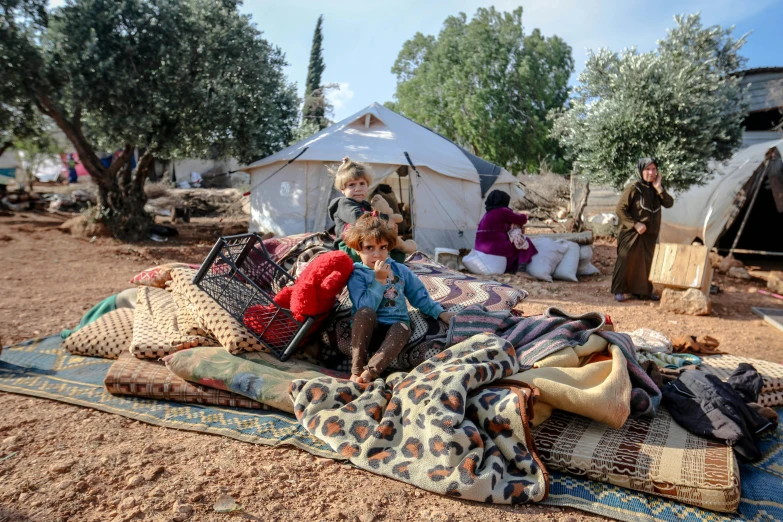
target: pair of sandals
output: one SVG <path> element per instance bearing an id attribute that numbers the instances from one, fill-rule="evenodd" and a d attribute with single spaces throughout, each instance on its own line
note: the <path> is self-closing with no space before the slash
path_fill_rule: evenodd
<path id="1" fill-rule="evenodd" d="M 660 296 L 656 294 L 652 294 L 644 296 L 640 295 L 619 293 L 614 295 L 614 299 L 618 302 L 624 302 L 631 299 L 646 300 L 657 302 L 660 301 Z"/>

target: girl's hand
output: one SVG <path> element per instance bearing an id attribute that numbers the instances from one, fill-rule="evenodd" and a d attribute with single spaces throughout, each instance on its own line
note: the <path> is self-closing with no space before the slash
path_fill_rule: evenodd
<path id="1" fill-rule="evenodd" d="M 457 314 L 454 312 L 449 312 L 445 311 L 440 314 L 438 318 L 442 321 L 446 323 L 449 323 L 451 318 L 455 316 Z"/>
<path id="2" fill-rule="evenodd" d="M 375 278 L 378 282 L 382 284 L 386 284 L 391 272 L 390 266 L 388 264 L 385 260 L 380 260 L 375 262 L 374 270 L 375 272 Z"/>
<path id="3" fill-rule="evenodd" d="M 659 192 L 663 191 L 662 190 L 662 177 L 660 173 L 658 173 L 654 182 L 653 183 L 653 187 Z"/>
<path id="4" fill-rule="evenodd" d="M 646 225 L 640 222 L 636 222 L 638 223 L 635 223 L 634 228 L 640 235 L 644 234 L 646 231 Z"/>

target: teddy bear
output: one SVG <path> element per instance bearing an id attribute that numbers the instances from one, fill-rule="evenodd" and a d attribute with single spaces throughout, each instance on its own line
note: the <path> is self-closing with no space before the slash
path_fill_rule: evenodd
<path id="1" fill-rule="evenodd" d="M 372 208 L 380 213 L 388 215 L 390 222 L 395 224 L 395 226 L 403 221 L 403 216 L 399 214 L 394 214 L 388 202 L 380 194 L 376 194 L 370 201 Z M 407 254 L 411 254 L 417 251 L 417 245 L 413 239 L 405 240 L 399 239 L 396 249 L 401 251 Z"/>
<path id="2" fill-rule="evenodd" d="M 353 260 L 344 252 L 339 250 L 321 254 L 310 262 L 299 275 L 294 284 L 283 288 L 273 299 L 277 305 L 290 311 L 293 318 L 302 323 L 310 316 L 316 320 L 308 333 L 315 332 L 331 310 L 345 287 L 354 268 Z M 271 304 L 250 306 L 244 313 L 243 324 L 278 351 L 284 349 L 298 327 L 287 314 L 279 313 L 277 307 Z"/>

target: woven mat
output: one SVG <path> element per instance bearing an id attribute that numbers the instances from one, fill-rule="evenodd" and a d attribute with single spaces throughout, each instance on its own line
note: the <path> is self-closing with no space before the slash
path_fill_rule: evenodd
<path id="1" fill-rule="evenodd" d="M 271 445 L 290 444 L 322 457 L 341 458 L 320 441 L 310 436 L 291 415 L 269 411 L 255 411 L 109 395 L 103 387 L 103 380 L 113 361 L 71 355 L 61 348 L 62 339 L 57 335 L 4 348 L 0 360 L 0 391 L 47 398 L 124 416 L 155 425 L 225 436 L 247 442 Z M 763 437 L 760 445 L 764 458 L 753 465 L 741 464 L 742 497 L 737 516 L 727 516 L 625 489 L 556 472 L 550 474 L 551 484 L 549 497 L 543 504 L 574 508 L 623 521 L 716 521 L 783 520 L 783 427 L 778 427 L 776 432 Z M 783 418 L 783 408 L 777 411 Z"/>
<path id="2" fill-rule="evenodd" d="M 181 403 L 127 396 L 114 396 L 105 390 L 103 381 L 114 360 L 76 356 L 71 355 L 61 347 L 62 340 L 58 335 L 4 348 L 0 360 L 0 391 L 9 392 L 51 399 L 120 415 L 154 425 L 225 436 L 247 442 L 273 446 L 287 444 L 296 446 L 316 455 L 331 457 L 336 456 L 324 443 L 314 438 L 290 415 L 274 410 L 264 411 Z"/>

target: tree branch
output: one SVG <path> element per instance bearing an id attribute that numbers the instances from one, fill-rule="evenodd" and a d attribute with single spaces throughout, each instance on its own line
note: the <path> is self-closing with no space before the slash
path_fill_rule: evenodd
<path id="1" fill-rule="evenodd" d="M 36 88 L 35 93 L 35 99 L 36 105 L 43 113 L 51 118 L 55 123 L 65 134 L 71 142 L 79 155 L 79 159 L 91 176 L 99 183 L 105 179 L 104 168 L 93 149 L 82 133 L 80 129 L 69 122 L 63 113 L 51 99 Z"/>
<path id="2" fill-rule="evenodd" d="M 142 156 L 137 164 L 136 173 L 134 180 L 134 183 L 137 190 L 142 190 L 150 169 L 154 164 L 154 156 L 152 152 L 148 150 Z"/>
<path id="3" fill-rule="evenodd" d="M 126 144 L 122 152 L 117 158 L 113 160 L 111 164 L 105 171 L 105 175 L 110 179 L 115 177 L 120 169 L 129 161 L 131 156 L 133 152 L 133 148 L 131 144 Z"/>

